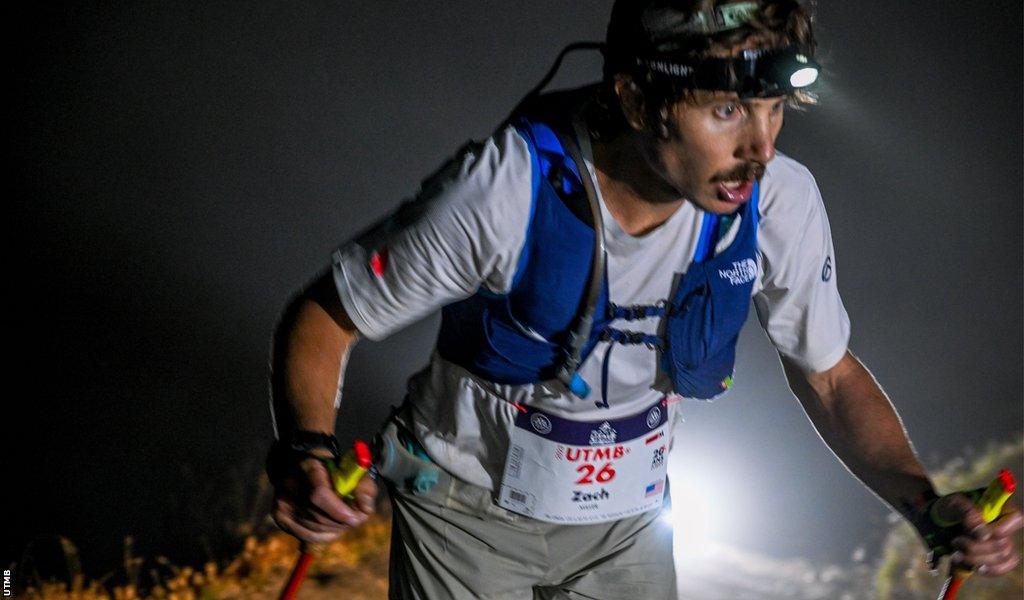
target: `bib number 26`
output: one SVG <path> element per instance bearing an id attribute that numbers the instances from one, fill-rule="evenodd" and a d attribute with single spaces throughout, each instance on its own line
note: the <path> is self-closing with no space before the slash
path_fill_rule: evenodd
<path id="1" fill-rule="evenodd" d="M 606 463 L 598 469 L 595 464 L 583 463 L 575 471 L 583 475 L 575 483 L 579 485 L 597 483 L 607 483 L 614 479 L 616 472 L 611 463 Z"/>

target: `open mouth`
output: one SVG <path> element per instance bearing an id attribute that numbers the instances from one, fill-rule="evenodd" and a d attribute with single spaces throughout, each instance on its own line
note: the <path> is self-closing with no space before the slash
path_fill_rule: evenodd
<path id="1" fill-rule="evenodd" d="M 717 186 L 717 195 L 719 200 L 735 204 L 741 204 L 749 200 L 752 195 L 754 182 L 751 178 L 750 180 L 738 180 L 719 182 Z"/>

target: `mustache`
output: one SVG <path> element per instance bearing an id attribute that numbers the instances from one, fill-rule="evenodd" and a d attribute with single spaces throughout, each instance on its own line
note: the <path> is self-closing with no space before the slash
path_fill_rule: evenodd
<path id="1" fill-rule="evenodd" d="M 742 164 L 731 170 L 723 174 L 718 175 L 713 178 L 713 182 L 738 181 L 746 181 L 753 180 L 760 181 L 764 176 L 766 169 L 766 165 L 755 162 L 751 162 Z"/>

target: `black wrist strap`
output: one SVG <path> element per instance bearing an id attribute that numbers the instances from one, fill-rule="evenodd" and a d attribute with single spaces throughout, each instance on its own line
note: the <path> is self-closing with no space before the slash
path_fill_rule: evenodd
<path id="1" fill-rule="evenodd" d="M 330 451 L 334 459 L 340 457 L 342 453 L 339 441 L 333 434 L 317 431 L 301 430 L 294 430 L 285 435 L 277 442 L 285 449 L 298 453 L 307 454 L 316 449 L 326 449 Z"/>
<path id="2" fill-rule="evenodd" d="M 931 517 L 931 510 L 934 504 L 940 497 L 931 489 L 919 493 L 912 501 L 904 501 L 901 512 L 916 530 L 927 547 L 929 553 L 928 558 L 929 565 L 934 565 L 938 558 L 946 553 L 946 533 L 945 528 L 938 526 Z"/>
<path id="3" fill-rule="evenodd" d="M 929 550 L 928 559 L 929 566 L 933 570 L 937 569 L 939 559 L 952 553 L 954 549 L 951 545 L 952 540 L 963 533 L 963 527 L 961 523 L 946 522 L 939 518 L 934 509 L 935 504 L 942 498 L 933 493 L 928 493 L 924 499 L 924 504 L 916 507 L 908 518 L 917 530 Z M 972 501 L 976 503 L 984 491 L 984 487 L 960 492 L 967 495 Z"/>

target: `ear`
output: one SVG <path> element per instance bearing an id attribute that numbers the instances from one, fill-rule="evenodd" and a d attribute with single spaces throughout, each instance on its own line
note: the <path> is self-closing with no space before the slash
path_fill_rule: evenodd
<path id="1" fill-rule="evenodd" d="M 626 120 L 635 131 L 644 131 L 646 119 L 643 94 L 630 75 L 620 73 L 615 75 L 614 88 L 623 114 Z"/>

